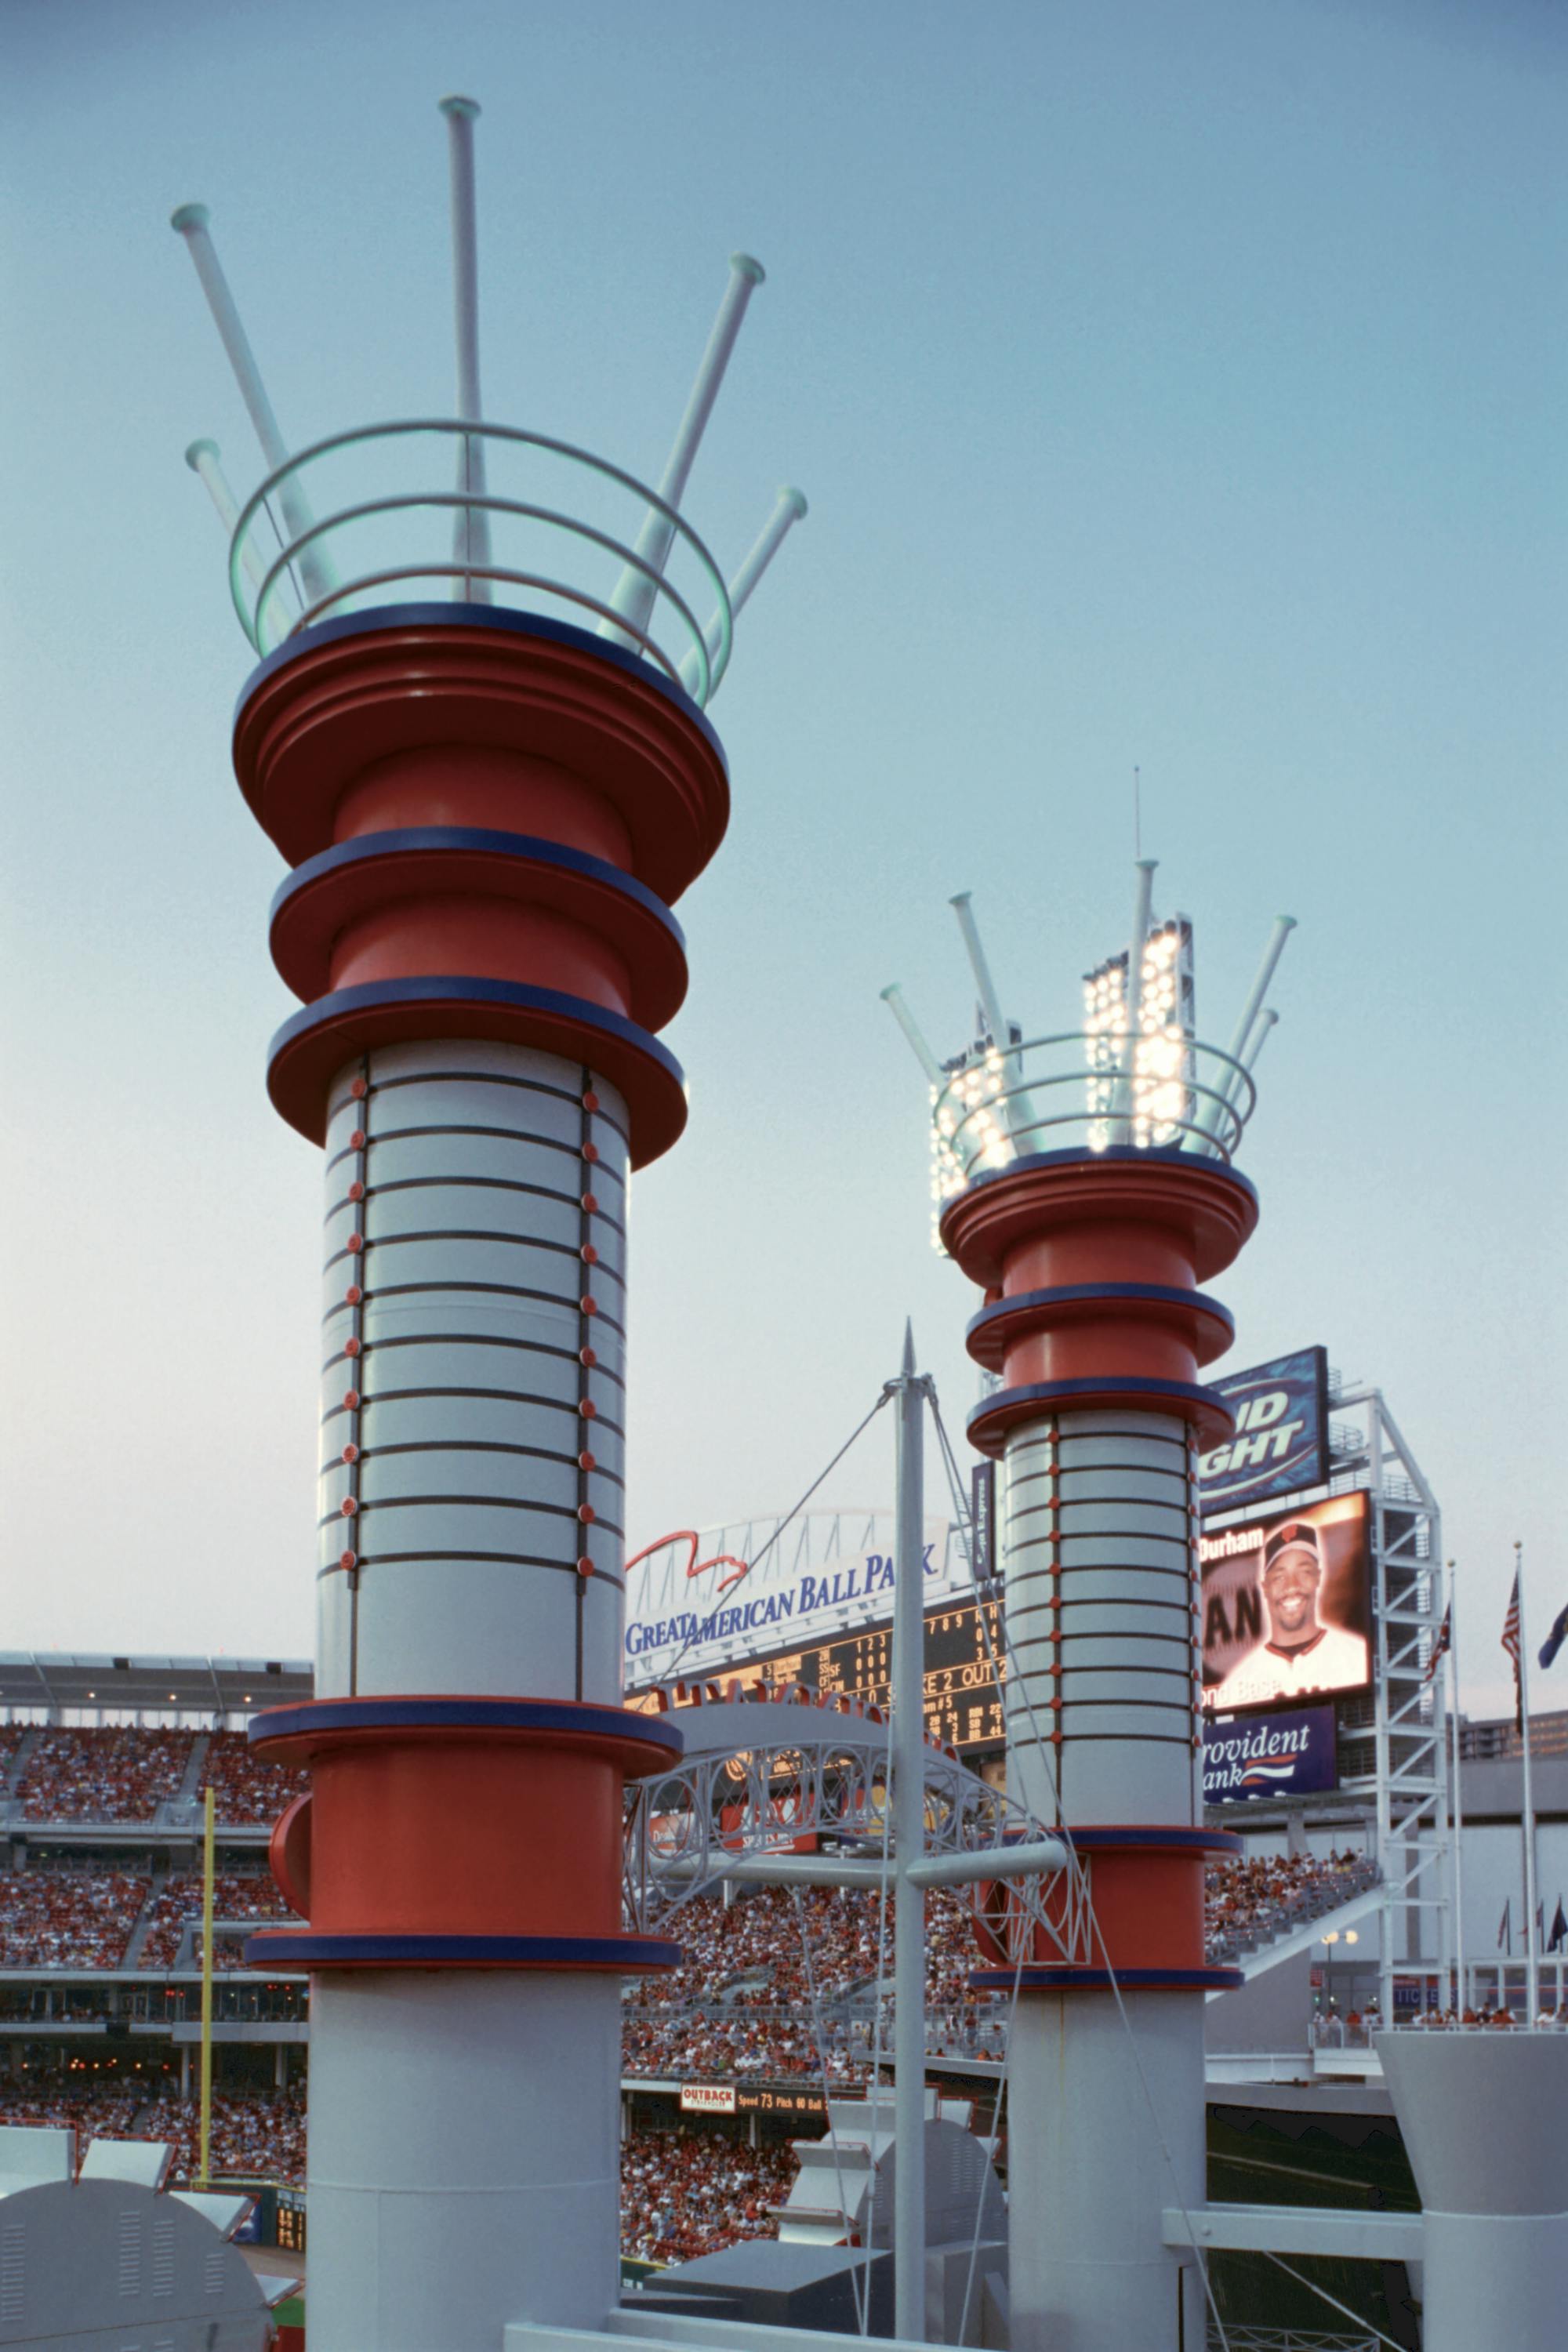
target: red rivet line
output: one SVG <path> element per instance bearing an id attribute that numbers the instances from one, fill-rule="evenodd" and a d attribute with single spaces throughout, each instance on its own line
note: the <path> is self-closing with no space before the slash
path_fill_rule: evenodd
<path id="1" fill-rule="evenodd" d="M 352 1098 L 357 1100 L 363 1100 L 368 1093 L 368 1081 L 361 1076 L 351 1082 L 350 1091 Z"/>
<path id="2" fill-rule="evenodd" d="M 581 1208 L 589 1214 L 595 1213 L 599 1206 L 595 1194 L 590 1191 L 583 1193 L 581 1197 Z"/>
<path id="3" fill-rule="evenodd" d="M 589 1420 L 596 1418 L 597 1408 L 592 1399 L 584 1398 L 579 1402 L 578 1411 L 580 1417 Z"/>
<path id="4" fill-rule="evenodd" d="M 585 1141 L 581 1148 L 581 1156 L 586 1161 L 592 1163 L 597 1162 L 600 1157 L 598 1147 L 591 1141 Z"/>
<path id="5" fill-rule="evenodd" d="M 576 1571 L 581 1578 L 587 1579 L 594 1574 L 594 1565 L 590 1557 L 584 1555 L 576 1560 Z"/>
<path id="6" fill-rule="evenodd" d="M 360 1449 L 357 1444 L 351 1443 L 342 1448 L 342 1458 L 344 1463 L 350 1465 L 356 1463 L 360 1457 Z"/>
<path id="7" fill-rule="evenodd" d="M 356 1232 L 351 1234 L 346 1244 L 347 1252 L 351 1255 L 357 1255 L 363 1249 L 364 1242 L 363 1235 Z"/>
<path id="8" fill-rule="evenodd" d="M 359 1505 L 357 1499 L 352 1496 L 344 1498 L 341 1506 L 341 1515 L 346 1517 L 352 1517 L 357 1515 Z"/>
<path id="9" fill-rule="evenodd" d="M 584 1108 L 590 1112 L 597 1110 L 599 1107 L 599 1098 L 594 1089 L 590 1088 L 584 1092 L 582 1098 Z"/>
<path id="10" fill-rule="evenodd" d="M 348 1198 L 351 1202 L 358 1202 L 364 1198 L 365 1187 L 362 1181 L 354 1180 L 348 1188 Z"/>
<path id="11" fill-rule="evenodd" d="M 579 1454 L 578 1464 L 583 1470 L 590 1472 L 596 1467 L 596 1458 L 591 1451 L 584 1450 Z"/>
<path id="12" fill-rule="evenodd" d="M 357 1566 L 357 1554 L 352 1549 L 344 1549 L 340 1555 L 339 1566 L 342 1570 L 351 1571 Z"/>
<path id="13" fill-rule="evenodd" d="M 362 1303 L 363 1294 L 361 1286 L 352 1283 L 345 1291 L 345 1303 L 351 1307 L 356 1307 Z"/>
<path id="14" fill-rule="evenodd" d="M 598 1253 L 596 1248 L 592 1243 L 583 1244 L 579 1254 L 584 1262 L 591 1265 L 598 1263 Z"/>
<path id="15" fill-rule="evenodd" d="M 578 1507 L 577 1515 L 579 1521 L 584 1524 L 592 1524 L 597 1516 L 593 1505 L 584 1503 Z"/>
<path id="16" fill-rule="evenodd" d="M 598 1311 L 596 1299 L 590 1294 L 584 1294 L 580 1300 L 581 1310 L 584 1315 L 592 1317 Z"/>
<path id="17" fill-rule="evenodd" d="M 358 1411 L 361 1403 L 361 1395 L 357 1389 L 351 1387 L 344 1393 L 342 1401 L 343 1408 L 351 1412 Z"/>
<path id="18" fill-rule="evenodd" d="M 349 1140 L 349 1150 L 358 1152 L 364 1150 L 366 1142 L 366 1133 L 363 1128 L 356 1128 L 351 1134 Z"/>
<path id="19" fill-rule="evenodd" d="M 592 1348 L 584 1346 L 579 1352 L 580 1361 L 586 1367 L 594 1367 L 597 1362 L 596 1351 Z"/>
<path id="20" fill-rule="evenodd" d="M 357 1358 L 362 1351 L 363 1342 L 358 1337 L 351 1337 L 344 1342 L 344 1353 L 351 1359 Z"/>

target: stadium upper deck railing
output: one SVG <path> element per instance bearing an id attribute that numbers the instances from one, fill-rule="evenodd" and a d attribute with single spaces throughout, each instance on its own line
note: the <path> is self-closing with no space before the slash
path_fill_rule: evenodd
<path id="1" fill-rule="evenodd" d="M 1231 1053 L 1195 1040 L 1174 1023 L 1161 1032 L 1142 1034 L 1131 1056 L 1123 1032 L 1079 1029 L 994 1047 L 967 1060 L 933 1096 L 931 1112 L 938 1161 L 938 1186 L 943 1197 L 1026 1155 L 1064 1149 L 1155 1148 L 1231 1162 L 1258 1099 L 1254 1082 L 1243 1062 Z"/>
<path id="2" fill-rule="evenodd" d="M 705 708 L 721 681 L 733 645 L 731 601 L 713 556 L 678 509 L 626 471 L 562 439 L 518 428 L 435 416 L 358 427 L 318 441 L 270 472 L 232 520 L 230 588 L 245 635 L 264 656 L 309 625 L 421 595 L 543 613 L 592 627 L 609 641 L 642 656 Z M 636 544 L 650 518 L 658 518 L 662 546 L 652 559 Z M 205 444 L 195 444 L 191 461 L 201 471 Z"/>

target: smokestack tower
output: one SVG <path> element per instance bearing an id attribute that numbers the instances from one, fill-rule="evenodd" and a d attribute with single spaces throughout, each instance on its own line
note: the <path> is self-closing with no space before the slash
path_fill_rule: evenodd
<path id="1" fill-rule="evenodd" d="M 719 847 L 729 815 L 726 761 L 705 709 L 729 659 L 732 621 L 805 502 L 786 490 L 729 590 L 679 505 L 760 266 L 739 255 L 659 490 L 564 442 L 485 422 L 480 405 L 471 100 L 447 100 L 458 368 L 456 414 L 344 433 L 289 454 L 198 205 L 176 213 L 263 449 L 267 477 L 241 507 L 210 441 L 188 452 L 231 537 L 230 583 L 258 663 L 239 697 L 233 761 L 247 805 L 290 867 L 270 911 L 271 955 L 302 1005 L 272 1041 L 267 1083 L 276 1108 L 324 1152 L 315 1699 L 252 1720 L 259 1752 L 308 1766 L 310 1787 L 274 1831 L 273 1868 L 307 1926 L 253 1938 L 255 1962 L 310 1970 L 310 2352 L 489 2351 L 512 2319 L 597 2328 L 618 2299 L 620 1977 L 676 1963 L 679 1946 L 628 1931 L 623 1914 L 623 1785 L 679 1756 L 679 1733 L 620 1704 L 628 1176 L 673 1145 L 686 1119 L 682 1072 L 657 1034 L 682 1003 L 688 967 L 673 906 Z"/>
<path id="2" fill-rule="evenodd" d="M 1024 1926 L 999 1888 L 981 1909 L 980 1940 L 995 1962 L 974 1983 L 1020 1994 L 1008 2052 L 1011 2352 L 1174 2352 L 1205 2340 L 1203 2282 L 1163 2243 L 1163 2210 L 1205 2203 L 1204 1995 L 1240 1977 L 1205 1965 L 1203 1878 L 1207 1856 L 1241 1842 L 1204 1829 L 1201 1791 L 1196 1454 L 1231 1428 L 1229 1410 L 1198 1374 L 1231 1344 L 1231 1317 L 1202 1286 L 1233 1262 L 1257 1223 L 1257 1195 L 1231 1163 L 1255 1097 L 1249 1069 L 1273 1021 L 1261 1003 L 1289 925 L 1278 929 L 1229 1053 L 1198 1044 L 1191 1025 L 1190 926 L 1153 920 L 1151 862 L 1140 863 L 1130 949 L 1088 977 L 1084 1029 L 1028 1042 L 1002 1017 L 966 897 L 954 902 L 986 1010 L 986 1034 L 954 1061 L 939 1066 L 894 992 L 886 992 L 931 1080 L 941 1244 L 984 1294 L 966 1341 L 990 1380 L 967 1424 L 971 1443 L 998 1464 L 997 1528 L 1006 1627 L 1009 1796 L 1066 1835 L 1076 1864 L 1058 1882 L 1059 1935 Z"/>

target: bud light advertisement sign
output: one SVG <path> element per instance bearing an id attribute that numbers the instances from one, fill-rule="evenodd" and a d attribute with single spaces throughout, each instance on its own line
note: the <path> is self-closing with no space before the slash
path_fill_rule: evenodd
<path id="1" fill-rule="evenodd" d="M 1327 1706 L 1259 1717 L 1205 1723 L 1203 1740 L 1204 1801 L 1207 1804 L 1225 1804 L 1332 1790 L 1337 1786 L 1334 1708 Z"/>
<path id="2" fill-rule="evenodd" d="M 1205 1515 L 1235 1509 L 1328 1482 L 1327 1350 L 1315 1347 L 1227 1376 L 1212 1383 L 1237 1416 L 1234 1435 L 1199 1458 L 1199 1506 Z"/>

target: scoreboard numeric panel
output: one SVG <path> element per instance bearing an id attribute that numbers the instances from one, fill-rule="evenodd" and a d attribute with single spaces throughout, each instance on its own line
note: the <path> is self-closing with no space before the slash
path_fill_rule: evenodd
<path id="1" fill-rule="evenodd" d="M 925 1613 L 923 1717 L 929 1737 L 963 1754 L 999 1749 L 1006 1739 L 1000 1678 L 1005 1678 L 999 1605 L 988 1601 L 983 1627 L 979 1602 L 940 1604 Z M 753 1679 L 800 1684 L 823 1695 L 839 1694 L 886 1708 L 891 1696 L 892 1628 L 885 1623 L 814 1645 L 746 1660 L 703 1680 Z M 628 1694 L 627 1704 L 636 1707 L 646 1695 Z"/>

